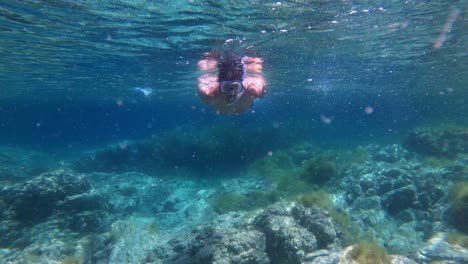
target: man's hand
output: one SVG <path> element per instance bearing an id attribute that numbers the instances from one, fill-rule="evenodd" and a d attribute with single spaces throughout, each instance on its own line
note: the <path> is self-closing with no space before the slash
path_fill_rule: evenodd
<path id="1" fill-rule="evenodd" d="M 212 70 L 216 68 L 217 66 L 217 61 L 213 59 L 203 59 L 198 62 L 198 66 L 200 70 L 205 71 Z"/>
<path id="2" fill-rule="evenodd" d="M 244 57 L 243 60 L 246 70 L 255 73 L 261 73 L 263 69 L 263 61 L 261 58 L 253 57 Z"/>

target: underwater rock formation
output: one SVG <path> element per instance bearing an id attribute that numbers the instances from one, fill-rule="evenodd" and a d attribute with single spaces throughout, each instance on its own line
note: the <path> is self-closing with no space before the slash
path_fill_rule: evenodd
<path id="1" fill-rule="evenodd" d="M 468 181 L 463 181 L 461 182 L 455 182 L 454 186 L 451 188 L 449 198 L 450 207 L 446 214 L 448 222 L 449 222 L 459 230 L 467 235 L 468 233 Z"/>
<path id="2" fill-rule="evenodd" d="M 0 246 L 6 249 L 0 252 L 0 262 L 29 263 L 29 259 L 44 263 L 60 263 L 68 261 L 72 263 L 133 263 L 146 258 L 147 252 L 158 244 L 153 240 L 159 240 L 158 230 L 171 230 L 173 235 L 181 235 L 181 228 L 185 234 L 194 226 L 213 218 L 217 214 L 207 200 L 213 195 L 213 190 L 203 188 L 198 182 L 184 179 L 165 180 L 140 173 L 128 173 L 118 174 L 102 173 L 76 174 L 70 171 L 56 171 L 41 175 L 30 181 L 0 189 L 0 209 L 2 207 L 0 223 Z M 50 202 L 49 208 L 33 221 L 15 218 L 17 210 L 24 214 L 30 210 L 28 202 L 30 197 L 40 198 L 42 203 Z M 133 215 L 149 215 L 150 223 L 138 224 L 145 218 L 134 218 Z M 82 239 L 79 237 L 90 234 Z M 15 203 L 14 198 L 20 202 Z M 66 247 L 60 246 L 67 243 Z"/>
<path id="3" fill-rule="evenodd" d="M 314 251 L 321 250 L 332 250 L 339 247 L 339 241 L 337 237 L 337 232 L 333 223 L 326 211 L 316 208 L 306 208 L 300 205 L 276 203 L 262 211 L 255 219 L 255 223 L 258 228 L 263 231 L 266 237 L 267 248 L 267 252 L 272 263 L 301 263 L 307 260 Z"/>
<path id="4" fill-rule="evenodd" d="M 353 245 L 346 248 L 339 252 L 336 252 L 326 256 L 320 256 L 313 260 L 310 264 L 328 264 L 332 263 L 337 264 L 415 264 L 417 263 L 411 260 L 406 257 L 398 255 L 394 255 L 382 256 L 380 252 L 373 252 L 370 250 L 376 250 L 373 248 L 365 249 L 358 252 L 355 250 L 359 247 L 363 247 L 359 245 Z"/>
<path id="5" fill-rule="evenodd" d="M 323 184 L 329 181 L 337 176 L 338 170 L 335 165 L 332 157 L 322 156 L 320 157 L 305 161 L 303 166 L 304 170 L 300 173 L 299 177 L 303 180 L 308 183 L 315 184 Z"/>
<path id="6" fill-rule="evenodd" d="M 403 148 L 399 145 L 395 144 L 392 144 L 392 145 L 381 147 L 373 145 L 369 146 L 368 148 L 369 154 L 370 152 L 373 159 L 373 160 L 378 161 L 393 163 L 399 161 L 403 159 L 410 159 L 412 155 L 412 154 Z"/>
<path id="7" fill-rule="evenodd" d="M 31 180 L 5 188 L 0 191 L 0 196 L 4 203 L 8 205 L 8 210 L 11 214 L 8 218 L 28 223 L 34 223 L 49 217 L 58 207 L 59 203 L 64 201 L 67 197 L 85 192 L 90 189 L 89 183 L 81 177 L 69 171 L 60 170 L 43 174 Z"/>
<path id="8" fill-rule="evenodd" d="M 385 244 L 390 252 L 400 254 L 409 254 L 417 249 L 424 242 L 426 234 L 431 234 L 436 227 L 436 223 L 443 221 L 444 211 L 449 182 L 445 181 L 440 175 L 450 173 L 447 168 L 425 168 L 417 157 L 406 154 L 399 155 L 399 160 L 391 159 L 392 162 L 380 162 L 382 156 L 396 156 L 390 153 L 405 153 L 406 151 L 401 149 L 397 151 L 394 150 L 402 147 L 395 146 L 379 148 L 371 145 L 372 153 L 381 153 L 387 151 L 391 154 L 379 154 L 377 158 L 360 165 L 355 165 L 346 171 L 345 175 L 341 182 L 340 189 L 344 190 L 340 207 L 353 217 L 362 229 L 368 229 L 377 239 L 381 244 Z"/>
<path id="9" fill-rule="evenodd" d="M 166 263 L 191 263 L 195 264 L 210 263 L 255 263 L 264 264 L 269 263 L 267 255 L 265 251 L 265 236 L 260 232 L 246 227 L 242 228 L 224 227 L 206 227 L 194 230 L 194 237 L 190 245 L 187 246 L 188 252 L 177 256 Z M 173 249 L 176 253 L 182 253 L 183 247 L 177 244 Z"/>
<path id="10" fill-rule="evenodd" d="M 55 167 L 56 165 L 54 161 L 46 154 L 28 150 L 23 150 L 18 148 L 0 147 L 0 182 L 3 186 L 20 182 L 30 179 Z"/>
<path id="11" fill-rule="evenodd" d="M 3 206 L 2 214 L 0 220 L 0 235 L 2 238 L 0 241 L 0 246 L 19 245 L 27 245 L 32 238 L 28 233 L 32 230 L 41 230 L 40 225 L 50 220 L 55 223 L 53 226 L 58 227 L 68 227 L 74 225 L 81 218 L 79 214 L 86 210 L 90 209 L 95 210 L 105 201 L 100 200 L 94 201 L 95 196 L 82 199 L 84 193 L 90 192 L 91 186 L 85 178 L 70 171 L 64 170 L 57 170 L 42 174 L 31 180 L 5 187 L 0 190 L 0 202 Z M 90 230 L 99 230 L 97 224 L 88 217 Z"/>
<path id="12" fill-rule="evenodd" d="M 423 263 L 452 263 L 457 264 L 468 263 L 468 250 L 467 248 L 457 244 L 453 245 L 446 241 L 447 233 L 438 233 L 430 239 L 427 242 L 417 253 L 417 260 Z"/>
<path id="13" fill-rule="evenodd" d="M 197 228 L 187 237 L 183 239 L 175 239 L 154 251 L 154 258 L 162 261 L 161 263 L 263 263 L 302 263 L 312 258 L 338 248 L 340 243 L 333 222 L 324 210 L 313 208 L 305 208 L 301 205 L 282 203 L 276 203 L 250 217 L 246 214 L 232 213 L 220 216 L 213 224 Z M 315 253 L 320 250 L 320 254 Z"/>
<path id="14" fill-rule="evenodd" d="M 468 132 L 466 128 L 458 127 L 446 128 L 441 129 L 433 128 L 419 128 L 414 130 L 409 133 L 405 141 L 405 147 L 412 151 L 422 155 L 442 157 L 453 158 L 462 153 L 468 153 Z"/>
<path id="15" fill-rule="evenodd" d="M 462 154 L 456 160 L 432 167 L 417 155 L 397 145 L 365 147 L 370 157 L 340 168 L 339 176 L 328 179 L 330 188 L 317 191 L 310 189 L 294 196 L 283 196 L 300 201 L 271 203 L 277 201 L 274 190 L 281 185 L 258 177 L 232 177 L 217 181 L 184 177 L 150 175 L 138 172 L 113 173 L 95 172 L 78 174 L 69 170 L 52 171 L 12 185 L 3 186 L 0 190 L 0 263 L 154 263 L 167 264 L 188 263 L 270 263 L 274 264 L 293 263 L 357 263 L 350 256 L 352 248 L 341 248 L 364 239 L 350 223 L 341 222 L 337 213 L 351 217 L 353 222 L 379 245 L 383 245 L 390 253 L 413 257 L 422 263 L 441 261 L 457 264 L 466 262 L 465 251 L 460 245 L 429 239 L 430 234 L 452 227 L 462 228 L 452 223 L 455 202 L 452 197 L 460 197 L 457 201 L 465 201 L 466 191 L 449 192 L 450 186 L 466 180 L 467 159 Z M 298 162 L 287 163 L 279 172 L 288 176 L 288 170 L 293 170 L 293 175 L 301 171 L 300 162 L 315 158 L 301 152 L 299 156 L 290 156 Z M 391 263 L 415 263 L 404 256 L 391 255 Z M 234 206 L 225 194 L 237 194 Z M 219 200 L 229 204 L 220 207 Z M 31 204 L 37 211 L 30 212 Z M 374 254 L 360 259 L 371 259 Z M 280 157 L 288 157 L 288 152 Z"/>
<path id="16" fill-rule="evenodd" d="M 301 138 L 289 133 L 282 133 L 282 128 L 272 130 L 270 127 L 251 129 L 220 125 L 201 130 L 190 127 L 180 127 L 163 134 L 156 134 L 146 140 L 136 141 L 126 141 L 111 145 L 104 148 L 86 153 L 73 162 L 73 168 L 81 172 L 103 172 L 118 173 L 136 171 L 150 174 L 162 168 L 171 169 L 177 168 L 188 169 L 192 172 L 206 173 L 218 170 L 224 171 L 245 166 L 252 160 L 284 144 L 283 142 L 293 142 Z M 258 146 L 258 142 L 264 143 Z"/>
<path id="17" fill-rule="evenodd" d="M 165 240 L 160 241 L 148 255 L 146 261 L 150 263 L 171 263 L 175 264 L 190 263 L 198 264 L 205 263 L 269 263 L 265 250 L 265 236 L 260 232 L 245 223 L 245 213 L 228 213 L 213 219 L 213 224 L 203 225 L 196 227 L 191 231 L 185 230 L 178 233 L 168 233 L 159 235 Z"/>

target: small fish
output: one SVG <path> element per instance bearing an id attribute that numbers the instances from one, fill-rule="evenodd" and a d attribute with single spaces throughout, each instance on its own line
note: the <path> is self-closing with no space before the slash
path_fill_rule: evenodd
<path id="1" fill-rule="evenodd" d="M 148 97 L 153 93 L 153 89 L 149 87 L 134 87 L 133 89 L 140 92 L 144 94 L 145 97 Z"/>

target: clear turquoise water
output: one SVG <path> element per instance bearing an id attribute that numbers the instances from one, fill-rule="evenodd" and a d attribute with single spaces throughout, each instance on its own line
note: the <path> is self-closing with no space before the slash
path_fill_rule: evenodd
<path id="1" fill-rule="evenodd" d="M 464 1 L 411 2 L 399 1 L 384 2 L 378 1 L 193 1 L 0 1 L 0 64 L 1 140 L 6 143 L 59 146 L 98 144 L 118 139 L 143 137 L 156 131 L 187 123 L 202 126 L 226 122 L 240 122 L 253 126 L 288 125 L 299 124 L 333 142 L 346 137 L 359 139 L 394 138 L 417 124 L 451 122 L 466 124 L 467 42 L 466 5 Z M 244 39 L 243 47 L 251 46 L 265 61 L 265 74 L 268 84 L 268 95 L 254 106 L 255 112 L 236 117 L 219 116 L 200 102 L 196 94 L 197 61 L 203 52 L 221 48 L 226 39 Z M 456 16 L 441 48 L 433 48 L 454 12 Z M 155 92 L 147 99 L 131 87 L 151 87 Z M 331 125 L 323 125 L 320 115 L 334 118 Z M 371 116 L 362 113 L 367 105 L 375 110 Z M 123 107 L 118 107 L 116 101 L 123 101 Z"/>
<path id="2" fill-rule="evenodd" d="M 437 195 L 448 195 L 451 184 L 464 181 L 466 186 L 466 152 L 456 159 L 421 159 L 395 145 L 382 149 L 371 145 L 401 144 L 410 130 L 421 127 L 458 128 L 453 134 L 465 145 L 468 110 L 468 26 L 466 13 L 467 1 L 332 1 L 332 0 L 263 1 L 263 0 L 0 0 L 0 233 L 9 235 L 0 249 L 0 262 L 25 263 L 30 258 L 63 260 L 79 252 L 88 262 L 68 259 L 69 263 L 94 263 L 96 249 L 80 249 L 81 245 L 93 245 L 93 238 L 106 232 L 115 232 L 123 251 L 112 251 L 116 260 L 121 255 L 136 256 L 139 260 L 152 256 L 146 254 L 171 235 L 180 236 L 165 226 L 191 228 L 205 221 L 203 210 L 209 211 L 208 220 L 219 214 L 211 199 L 244 189 L 258 199 L 259 191 L 283 191 L 285 200 L 321 186 L 306 186 L 298 173 L 311 161 L 327 161 L 327 155 L 338 155 L 332 158 L 335 166 L 354 168 L 342 174 L 350 184 L 334 178 L 326 191 L 342 197 L 334 202 L 347 214 L 360 210 L 346 205 L 345 189 L 355 183 L 352 177 L 372 177 L 377 182 L 401 169 L 411 179 L 402 183 L 412 187 L 419 184 L 418 195 L 436 183 Z M 263 99 L 256 101 L 251 111 L 237 116 L 222 116 L 203 103 L 197 95 L 197 78 L 201 74 L 196 65 L 204 52 L 221 49 L 232 39 L 263 59 L 267 93 Z M 14 191 L 27 187 L 33 193 L 36 182 L 39 195 L 55 197 L 46 184 L 54 179 L 55 168 L 77 169 L 68 175 L 70 181 L 78 179 L 90 182 L 90 187 L 64 196 L 79 196 L 89 202 L 96 197 L 103 200 L 102 205 L 92 202 L 78 210 L 78 212 L 61 212 L 59 197 L 32 226 L 16 220 L 18 211 L 29 217 L 29 209 L 14 204 Z M 451 228 L 437 223 L 443 215 L 437 207 L 413 222 L 417 224 L 410 233 L 420 235 L 416 248 L 425 243 L 436 231 L 451 231 Z M 401 215 L 387 217 L 381 227 L 373 229 L 381 245 L 390 241 L 392 229 L 397 230 Z M 365 157 L 380 153 L 398 156 L 396 162 L 376 159 L 364 164 Z M 80 210 L 89 205 L 92 220 L 106 214 L 108 223 L 93 223 Z M 262 180 L 246 177 L 249 173 L 264 172 Z M 447 196 L 436 201 L 438 206 L 448 208 Z M 176 206 L 188 205 L 194 210 L 186 214 Z M 67 241 L 72 253 L 55 241 Z M 134 250 L 133 243 L 140 243 L 149 248 Z M 152 89 L 147 97 L 136 87 Z M 146 144 L 134 145 L 131 140 L 148 140 Z M 18 197 L 29 203 L 27 191 Z M 89 154 L 100 147 L 104 152 Z M 176 216 L 166 216 L 166 209 Z M 115 205 L 113 212 L 108 204 Z"/>

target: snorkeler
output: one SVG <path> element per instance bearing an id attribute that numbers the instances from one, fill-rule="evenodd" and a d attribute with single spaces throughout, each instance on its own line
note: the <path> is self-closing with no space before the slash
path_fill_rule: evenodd
<path id="1" fill-rule="evenodd" d="M 219 53 L 205 53 L 203 59 L 198 62 L 199 70 L 211 72 L 201 75 L 198 79 L 198 91 L 199 95 L 203 101 L 210 105 L 220 113 L 227 114 L 239 114 L 247 111 L 253 104 L 255 98 L 263 97 L 265 90 L 265 80 L 262 75 L 263 61 L 261 58 L 243 56 L 233 51 L 226 51 Z"/>

